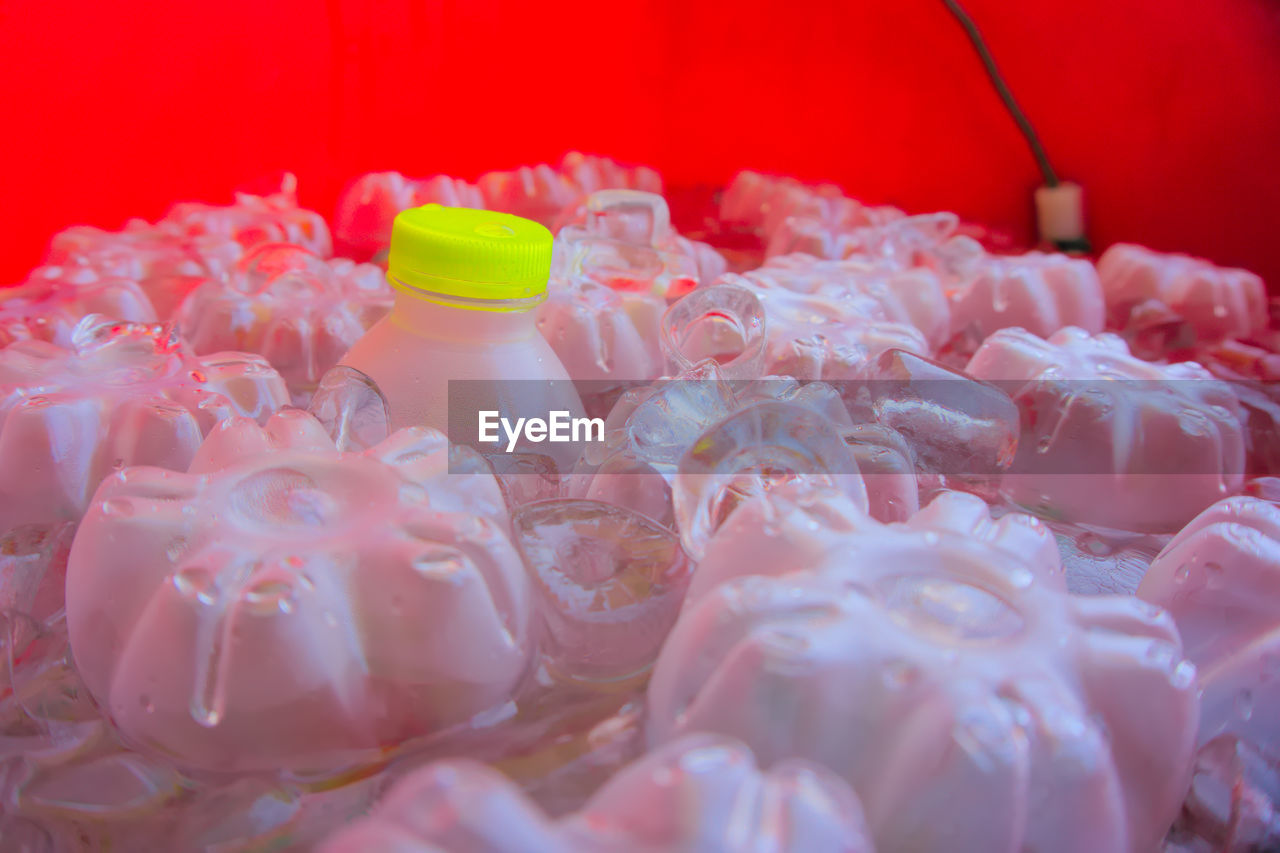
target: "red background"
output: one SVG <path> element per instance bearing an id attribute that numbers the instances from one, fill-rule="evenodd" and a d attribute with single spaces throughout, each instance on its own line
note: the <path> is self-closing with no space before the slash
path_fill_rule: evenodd
<path id="1" fill-rule="evenodd" d="M 470 0 L 439 3 L 404 0 L 116 2 L 0 0 L 0 118 L 5 156 L 0 164 L 0 282 L 15 280 L 36 263 L 51 232 L 78 221 L 116 228 L 131 214 L 155 219 L 174 199 L 228 200 L 232 188 L 285 168 L 299 175 L 302 202 L 328 214 L 344 181 L 363 171 L 394 168 L 415 176 L 444 172 L 473 178 L 482 171 L 550 159 L 572 147 L 656 166 L 673 186 L 723 182 L 740 166 L 838 182 L 856 197 L 918 210 L 947 209 L 1030 236 L 1035 165 L 993 93 L 970 46 L 938 0 L 742 0 L 701 4 L 678 0 L 552 3 Z M 1276 0 L 966 0 L 1015 92 L 1034 121 L 1059 172 L 1086 185 L 1093 241 L 1133 240 L 1247 266 L 1280 283 L 1280 254 L 1273 251 L 1280 207 L 1280 5 Z"/>

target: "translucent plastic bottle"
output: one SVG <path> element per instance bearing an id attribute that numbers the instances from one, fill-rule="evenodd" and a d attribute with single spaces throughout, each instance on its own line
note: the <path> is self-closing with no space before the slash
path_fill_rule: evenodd
<path id="1" fill-rule="evenodd" d="M 562 363 L 536 328 L 534 308 L 546 298 L 552 253 L 552 235 L 543 225 L 508 214 L 432 204 L 400 212 L 394 220 L 388 263 L 387 281 L 397 290 L 393 310 L 355 344 L 339 363 L 366 373 L 378 385 L 387 400 L 391 429 L 424 425 L 445 431 L 454 442 L 476 442 L 480 426 L 469 422 L 482 410 L 497 411 L 502 418 L 547 418 L 555 412 L 568 412 L 571 419 L 583 417 L 581 402 Z M 521 441 L 515 452 L 543 454 L 555 460 L 561 472 L 570 470 L 578 454 L 573 444 Z M 480 449 L 499 458 L 507 451 L 506 434 L 498 427 L 499 442 Z M 458 380 L 471 380 L 455 387 L 451 400 L 449 383 Z"/>

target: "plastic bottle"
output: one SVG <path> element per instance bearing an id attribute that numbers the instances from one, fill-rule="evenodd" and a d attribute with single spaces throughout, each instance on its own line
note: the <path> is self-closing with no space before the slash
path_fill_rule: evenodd
<path id="1" fill-rule="evenodd" d="M 561 361 L 536 328 L 534 308 L 546 298 L 552 252 L 552 235 L 543 225 L 508 214 L 431 204 L 401 212 L 394 221 L 386 278 L 396 291 L 393 310 L 354 345 L 339 363 L 363 372 L 377 384 L 387 400 L 391 429 L 426 425 L 446 432 L 452 441 L 471 443 L 498 461 L 507 451 L 506 435 L 498 428 L 499 443 L 479 446 L 479 424 L 466 424 L 482 410 L 496 410 L 501 418 L 548 418 L 553 412 L 566 411 L 571 419 L 583 416 L 581 402 Z M 516 452 L 542 454 L 555 460 L 561 472 L 570 471 L 578 453 L 573 444 L 521 441 Z M 456 380 L 474 380 L 454 389 L 454 411 L 451 423 L 449 383 Z"/>

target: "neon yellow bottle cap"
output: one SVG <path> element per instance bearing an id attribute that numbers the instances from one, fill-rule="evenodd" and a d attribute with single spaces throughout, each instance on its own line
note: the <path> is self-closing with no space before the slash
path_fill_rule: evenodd
<path id="1" fill-rule="evenodd" d="M 539 223 L 501 212 L 429 204 L 400 212 L 394 219 L 388 262 L 387 280 L 395 287 L 423 296 L 437 294 L 469 300 L 499 301 L 514 300 L 533 304 L 545 298 L 551 265 L 553 240 L 551 232 Z"/>

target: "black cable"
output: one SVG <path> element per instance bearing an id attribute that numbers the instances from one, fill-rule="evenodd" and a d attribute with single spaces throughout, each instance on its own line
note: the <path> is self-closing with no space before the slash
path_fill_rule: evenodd
<path id="1" fill-rule="evenodd" d="M 1001 99 L 1017 124 L 1029 145 L 1048 186 L 1055 187 L 1059 185 L 1058 177 L 1052 167 L 1036 133 L 1029 120 L 1021 110 L 1000 73 L 976 25 L 957 0 L 942 0 L 964 29 L 983 63 L 988 75 Z"/>

